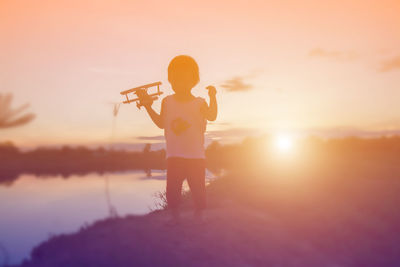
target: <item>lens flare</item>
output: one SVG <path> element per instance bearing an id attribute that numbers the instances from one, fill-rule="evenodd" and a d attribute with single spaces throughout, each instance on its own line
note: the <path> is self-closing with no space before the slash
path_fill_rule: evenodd
<path id="1" fill-rule="evenodd" d="M 280 152 L 290 152 L 293 148 L 293 139 L 290 135 L 284 134 L 281 134 L 277 135 L 274 142 L 276 149 Z"/>

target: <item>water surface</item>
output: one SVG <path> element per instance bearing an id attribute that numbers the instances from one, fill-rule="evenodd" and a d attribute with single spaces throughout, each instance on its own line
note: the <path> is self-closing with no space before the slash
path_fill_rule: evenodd
<path id="1" fill-rule="evenodd" d="M 68 177 L 54 176 L 21 175 L 10 185 L 0 185 L 0 266 L 6 256 L 9 264 L 19 263 L 30 254 L 31 249 L 54 234 L 69 233 L 76 231 L 83 225 L 110 216 L 110 211 L 116 211 L 119 216 L 130 214 L 144 214 L 155 208 L 155 203 L 160 201 L 155 197 L 156 193 L 165 190 L 165 171 L 152 171 L 148 173 L 141 171 L 135 171 L 105 174 L 72 175 Z"/>

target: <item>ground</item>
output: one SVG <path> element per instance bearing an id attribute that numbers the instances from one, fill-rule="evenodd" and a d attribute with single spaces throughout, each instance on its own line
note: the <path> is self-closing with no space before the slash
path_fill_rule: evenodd
<path id="1" fill-rule="evenodd" d="M 212 183 L 208 188 L 208 208 L 205 214 L 205 224 L 198 224 L 192 217 L 190 197 L 184 199 L 183 218 L 181 225 L 170 226 L 166 225 L 169 216 L 166 210 L 156 211 L 144 216 L 131 216 L 103 220 L 84 227 L 77 233 L 54 237 L 35 248 L 29 261 L 25 261 L 21 266 L 29 267 L 34 266 L 333 266 L 400 266 L 400 238 L 397 231 L 400 224 L 398 209 L 400 185 L 399 179 L 363 178 L 362 183 L 359 178 L 345 179 L 323 179 L 307 178 L 282 182 L 285 177 L 280 177 L 280 181 L 270 178 L 245 176 L 241 175 L 221 178 Z"/>

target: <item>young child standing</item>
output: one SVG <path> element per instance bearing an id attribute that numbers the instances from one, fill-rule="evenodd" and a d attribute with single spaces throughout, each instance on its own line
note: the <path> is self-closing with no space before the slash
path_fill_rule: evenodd
<path id="1" fill-rule="evenodd" d="M 147 94 L 143 94 L 139 96 L 141 102 L 145 107 L 152 120 L 159 128 L 164 129 L 164 133 L 166 141 L 167 167 L 167 180 L 166 193 L 168 208 L 171 212 L 174 222 L 179 222 L 180 216 L 179 208 L 183 181 L 187 179 L 189 187 L 191 191 L 195 207 L 194 215 L 198 220 L 202 220 L 202 212 L 206 206 L 205 179 L 205 160 L 204 137 L 207 121 L 214 121 L 217 116 L 217 111 L 216 90 L 214 86 L 207 86 L 210 102 L 209 106 L 203 98 L 194 96 L 191 92 L 192 88 L 199 82 L 199 69 L 197 63 L 192 57 L 185 55 L 180 55 L 172 59 L 168 67 L 168 79 L 175 93 L 167 96 L 162 100 L 160 115 L 151 108 L 153 102 Z"/>

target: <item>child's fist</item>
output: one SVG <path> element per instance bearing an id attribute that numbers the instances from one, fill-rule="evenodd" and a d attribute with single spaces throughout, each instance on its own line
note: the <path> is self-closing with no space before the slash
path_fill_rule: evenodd
<path id="1" fill-rule="evenodd" d="M 205 88 L 209 91 L 208 92 L 209 97 L 215 97 L 215 96 L 217 92 L 215 87 L 210 85 L 211 86 L 209 86 Z"/>
<path id="2" fill-rule="evenodd" d="M 153 100 L 151 96 L 149 96 L 147 92 L 144 90 L 138 90 L 136 93 L 137 97 L 138 95 L 140 105 L 144 106 L 145 107 L 149 107 L 153 104 Z"/>

